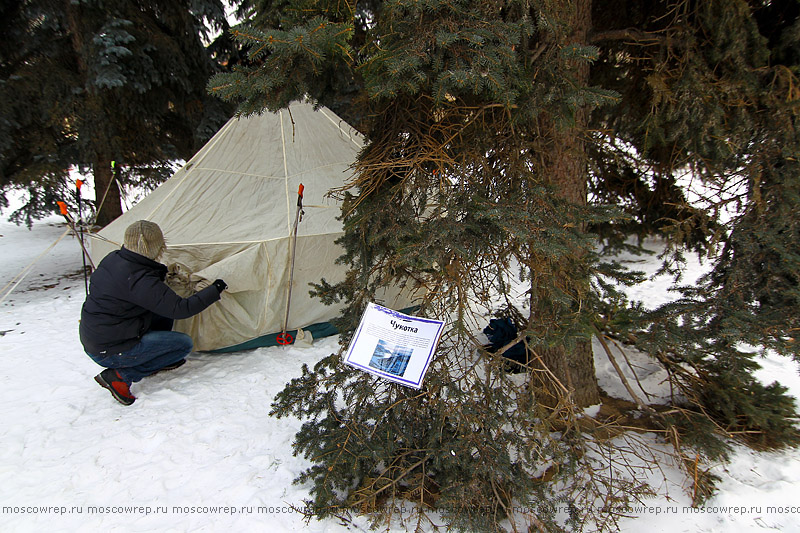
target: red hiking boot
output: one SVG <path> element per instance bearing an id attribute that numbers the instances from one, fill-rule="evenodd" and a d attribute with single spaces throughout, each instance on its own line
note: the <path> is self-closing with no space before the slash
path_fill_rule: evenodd
<path id="1" fill-rule="evenodd" d="M 133 404 L 136 398 L 131 394 L 128 383 L 123 380 L 116 370 L 112 369 L 106 369 L 94 378 L 97 383 L 111 392 L 113 397 L 122 404 L 127 406 Z"/>

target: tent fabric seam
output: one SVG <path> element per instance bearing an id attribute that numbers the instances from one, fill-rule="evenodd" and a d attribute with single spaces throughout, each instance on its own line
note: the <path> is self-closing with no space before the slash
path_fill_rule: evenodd
<path id="1" fill-rule="evenodd" d="M 311 172 L 350 163 L 346 161 L 336 161 L 328 164 L 309 168 L 293 174 L 288 174 L 288 170 L 284 169 L 287 174 L 284 176 L 277 176 L 262 174 L 255 174 L 208 167 L 193 166 L 190 171 L 202 170 L 212 172 L 220 172 L 245 177 L 261 178 L 266 179 L 282 180 L 311 173 Z"/>
<path id="2" fill-rule="evenodd" d="M 284 240 L 286 237 L 278 237 L 270 239 L 232 241 L 201 242 L 183 243 L 176 243 L 172 242 L 168 243 L 168 249 L 183 246 L 204 246 L 225 245 L 248 244 L 257 244 L 273 242 Z M 299 235 L 297 240 L 300 240 L 308 238 L 334 236 L 343 234 L 343 232 L 336 232 L 334 233 L 316 233 Z M 120 246 L 123 245 L 109 239 L 97 237 L 93 235 L 87 235 L 88 237 Z"/>
<path id="3" fill-rule="evenodd" d="M 194 159 L 193 157 L 187 164 L 182 167 L 181 171 L 184 171 L 184 175 L 171 191 L 165 197 L 160 203 L 151 210 L 146 219 L 150 220 L 153 216 L 167 200 L 171 198 L 173 194 L 183 186 L 190 173 L 191 167 L 189 167 Z M 202 156 L 198 159 L 197 164 L 200 164 L 208 155 L 219 141 L 224 137 L 224 133 L 230 128 L 234 121 L 229 121 L 214 137 L 214 142 L 208 148 L 207 150 L 205 145 L 202 150 L 203 152 Z"/>
<path id="4" fill-rule="evenodd" d="M 289 197 L 289 178 L 286 149 L 286 145 L 283 116 L 284 111 L 280 111 L 279 113 L 281 129 L 281 141 L 284 169 L 285 190 L 285 194 L 287 205 L 287 228 L 290 235 L 291 232 L 291 203 Z"/>
<path id="5" fill-rule="evenodd" d="M 286 237 L 277 237 L 277 238 L 248 241 L 230 241 L 208 242 L 178 243 L 169 243 L 168 248 L 180 246 L 198 246 L 221 245 L 246 244 L 256 244 L 282 241 L 286 239 Z M 335 236 L 344 234 L 342 232 L 338 232 L 334 233 L 318 233 L 305 235 L 298 235 L 298 240 L 302 240 L 307 238 Z"/>

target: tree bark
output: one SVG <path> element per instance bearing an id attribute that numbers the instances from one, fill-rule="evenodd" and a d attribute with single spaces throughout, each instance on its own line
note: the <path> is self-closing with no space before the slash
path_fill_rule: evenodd
<path id="1" fill-rule="evenodd" d="M 120 191 L 114 176 L 110 158 L 100 155 L 96 159 L 94 165 L 95 196 L 96 198 L 96 217 L 95 224 L 103 228 L 122 214 Z"/>
<path id="2" fill-rule="evenodd" d="M 87 134 L 91 131 L 95 146 L 108 145 L 105 140 L 108 135 L 104 127 L 108 122 L 105 117 L 98 90 L 89 80 L 89 70 L 86 59 L 87 53 L 84 37 L 84 30 L 81 25 L 81 6 L 69 0 L 64 0 L 65 4 L 66 22 L 69 29 L 71 41 L 77 60 L 78 69 L 86 91 L 86 119 L 81 134 Z M 92 162 L 94 174 L 94 181 L 96 212 L 96 218 L 95 223 L 100 226 L 105 226 L 122 214 L 120 191 L 114 178 L 111 166 L 111 157 L 105 154 L 97 153 Z"/>
<path id="3" fill-rule="evenodd" d="M 556 124 L 550 116 L 542 120 L 541 133 L 547 138 L 548 144 L 544 161 L 544 174 L 556 190 L 560 197 L 575 205 L 583 206 L 587 205 L 587 159 L 584 141 L 588 120 L 588 112 L 584 109 L 576 109 L 574 123 L 568 127 Z M 590 339 L 579 339 L 574 348 L 558 347 L 542 347 L 535 349 L 544 364 L 570 393 L 574 402 L 579 406 L 587 406 L 599 403 L 599 390 L 596 379 L 592 348 Z M 591 25 L 591 0 L 573 0 L 571 4 L 572 14 L 572 31 L 565 44 L 586 44 Z M 583 61 L 570 69 L 578 87 L 587 87 L 589 78 L 589 65 Z M 578 295 L 588 292 L 589 279 L 577 279 L 572 282 L 579 285 L 569 292 Z M 568 268 L 555 264 L 553 268 L 571 275 Z M 550 392 L 557 398 L 560 387 L 553 387 Z M 581 302 L 575 302 L 576 312 Z"/>

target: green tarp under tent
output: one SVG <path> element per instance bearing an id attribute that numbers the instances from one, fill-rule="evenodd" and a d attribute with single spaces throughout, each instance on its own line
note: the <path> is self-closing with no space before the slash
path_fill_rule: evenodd
<path id="1" fill-rule="evenodd" d="M 304 330 L 316 338 L 335 333 L 328 321 L 339 314 L 340 306 L 326 306 L 309 295 L 309 282 L 342 280 L 346 269 L 334 261 L 344 251 L 333 242 L 343 233 L 339 204 L 325 195 L 331 190 L 343 186 L 353 173 L 351 167 L 362 145 L 360 135 L 330 110 L 298 102 L 283 111 L 230 119 L 204 147 L 173 176 L 100 232 L 92 242 L 92 256 L 95 263 L 122 244 L 125 229 L 136 220 L 151 220 L 161 227 L 169 248 L 161 261 L 170 267 L 169 285 L 185 296 L 220 277 L 230 286 L 219 302 L 191 319 L 176 321 L 175 329 L 190 335 L 199 351 L 229 351 L 276 344 L 276 335 L 282 331 L 287 303 L 291 237 L 296 214 L 298 185 L 304 184 L 304 214 L 298 228 L 288 331 Z M 410 306 L 409 298 L 387 294 L 380 304 L 398 309 Z"/>

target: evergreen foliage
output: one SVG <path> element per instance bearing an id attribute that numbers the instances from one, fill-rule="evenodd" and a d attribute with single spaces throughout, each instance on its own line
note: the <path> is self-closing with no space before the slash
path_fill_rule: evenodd
<path id="1" fill-rule="evenodd" d="M 617 436 L 602 419 L 583 417 L 581 407 L 599 398 L 588 340 L 597 337 L 616 366 L 608 341 L 632 343 L 664 365 L 675 389 L 669 410 L 647 405 L 619 372 L 647 426 L 667 439 L 694 482 L 695 502 L 709 496 L 714 480 L 706 465 L 725 458 L 733 439 L 764 449 L 797 444 L 796 405 L 779 384 L 763 385 L 752 375 L 766 349 L 798 359 L 799 201 L 797 108 L 799 11 L 795 1 L 538 0 L 534 2 L 394 0 L 362 3 L 288 1 L 259 3 L 251 21 L 234 32 L 255 64 L 211 79 L 211 91 L 239 102 L 243 114 L 278 108 L 305 96 L 344 112 L 367 136 L 353 183 L 339 193 L 344 200 L 343 261 L 351 267 L 344 283 L 320 282 L 314 289 L 322 301 L 346 300 L 339 327 L 349 333 L 382 286 L 402 284 L 424 290 L 418 314 L 446 319 L 448 328 L 421 390 L 405 389 L 351 369 L 335 353 L 288 384 L 275 400 L 273 415 L 307 418 L 294 444 L 312 463 L 298 481 L 311 483 L 315 514 L 371 513 L 378 523 L 404 502 L 412 502 L 420 525 L 431 509 L 441 513 L 452 527 L 474 531 L 510 527 L 612 529 L 617 509 L 649 492 L 634 467 L 619 464 L 621 446 L 645 454 L 632 435 Z M 709 258 L 710 272 L 675 301 L 653 310 L 626 299 L 619 288 L 642 279 L 606 256 L 617 250 L 638 248 L 629 237 L 662 236 L 668 244 L 664 267 L 680 274 L 682 254 L 690 249 Z M 503 370 L 502 350 L 489 354 L 477 336 L 492 315 L 512 316 L 521 334 L 506 347 L 524 342 L 530 354 L 527 374 L 513 376 Z M 572 504 L 566 523 L 551 511 L 561 503 Z"/>
<path id="2" fill-rule="evenodd" d="M 155 186 L 171 173 L 170 161 L 188 157 L 226 121 L 229 111 L 219 100 L 209 97 L 204 90 L 207 79 L 222 67 L 213 61 L 212 52 L 222 59 L 223 48 L 207 49 L 204 43 L 214 32 L 228 29 L 222 2 L 218 0 L 168 2 L 156 1 L 147 2 L 83 0 L 67 2 L 45 1 L 32 2 L 20 1 L 4 2 L 1 14 L 4 39 L 0 47 L 0 183 L 3 192 L 20 187 L 30 191 L 28 204 L 11 218 L 29 222 L 56 209 L 56 198 L 74 203 L 74 192 L 59 197 L 71 167 L 93 172 L 97 207 L 107 194 L 96 221 L 102 226 L 121 213 L 117 182 L 124 184 L 143 182 Z"/>

